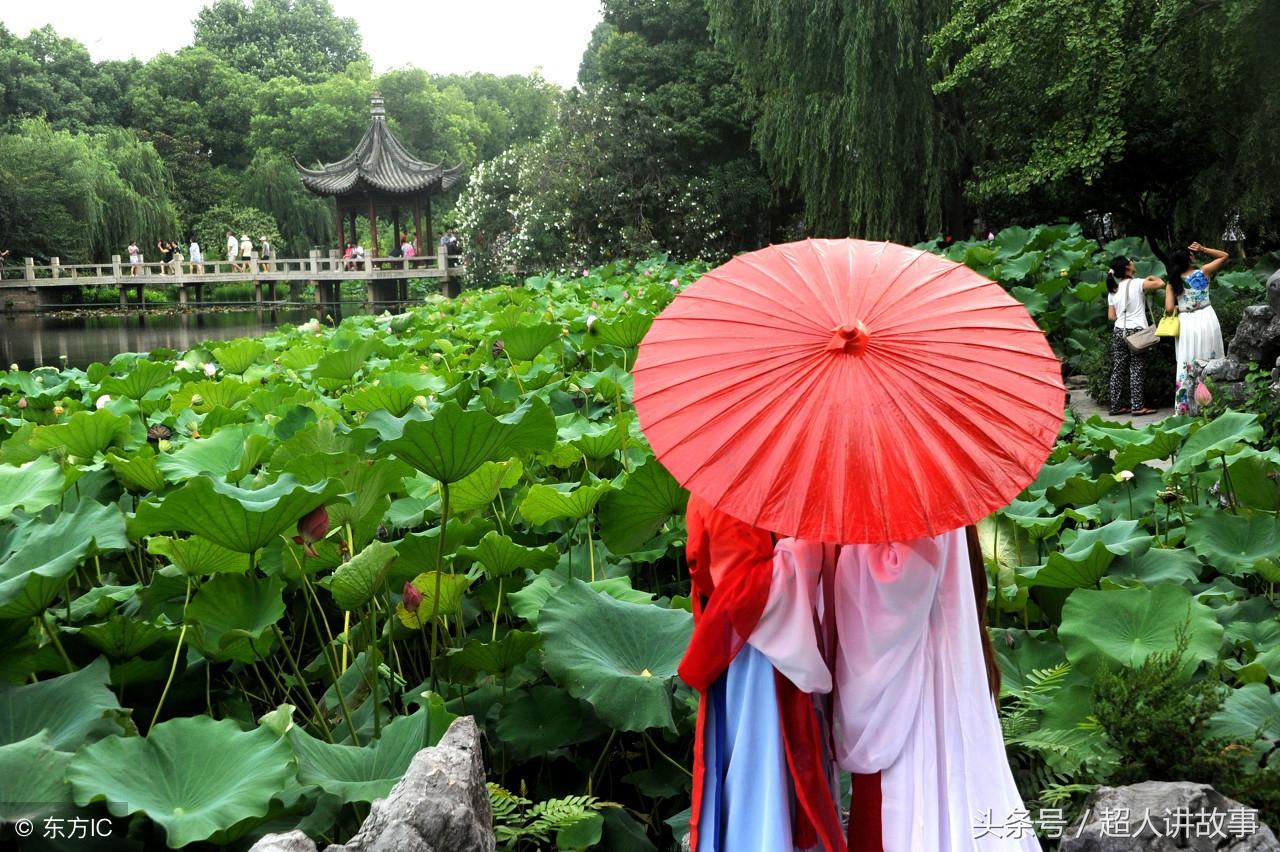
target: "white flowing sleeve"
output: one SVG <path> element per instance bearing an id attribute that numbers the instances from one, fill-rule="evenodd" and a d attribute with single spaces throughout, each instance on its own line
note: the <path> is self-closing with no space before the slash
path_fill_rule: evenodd
<path id="1" fill-rule="evenodd" d="M 821 598 L 820 585 L 824 560 L 835 560 L 834 546 L 787 538 L 778 542 L 774 550 L 773 573 L 768 599 L 759 621 L 748 642 L 760 652 L 801 691 L 809 693 L 827 693 L 832 690 L 831 673 L 821 653 L 816 624 Z"/>
<path id="2" fill-rule="evenodd" d="M 844 769 L 862 774 L 884 770 L 896 760 L 918 720 L 922 700 L 932 675 L 930 655 L 924 652 L 930 633 L 930 615 L 938 592 L 940 549 L 935 538 L 903 543 L 843 546 L 838 559 L 836 581 L 836 610 L 839 641 L 836 670 L 837 760 Z"/>

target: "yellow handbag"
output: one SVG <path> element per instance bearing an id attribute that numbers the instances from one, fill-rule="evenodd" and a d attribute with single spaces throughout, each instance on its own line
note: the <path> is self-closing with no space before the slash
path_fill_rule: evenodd
<path id="1" fill-rule="evenodd" d="M 1180 331 L 1180 321 L 1178 315 L 1166 315 L 1160 319 L 1155 332 L 1155 337 L 1161 337 L 1178 338 Z"/>

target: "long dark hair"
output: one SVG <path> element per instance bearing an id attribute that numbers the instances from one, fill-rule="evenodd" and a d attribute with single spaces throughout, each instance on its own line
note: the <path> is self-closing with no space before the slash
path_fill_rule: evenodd
<path id="1" fill-rule="evenodd" d="M 1177 248 L 1170 253 L 1167 269 L 1169 274 L 1169 283 L 1173 290 L 1175 297 L 1180 297 L 1184 293 L 1185 285 L 1182 275 L 1191 267 L 1191 254 L 1187 248 Z"/>
<path id="2" fill-rule="evenodd" d="M 988 689 L 994 701 L 998 704 L 1001 688 L 1001 674 L 997 657 L 987 628 L 988 624 L 987 613 L 988 579 L 976 525 L 968 525 L 966 529 L 966 539 L 975 600 L 980 638 L 986 672 Z"/>
<path id="3" fill-rule="evenodd" d="M 1118 278 L 1127 277 L 1127 272 L 1130 261 L 1126 256 L 1120 255 L 1115 257 L 1110 261 L 1109 268 L 1106 278 L 1106 286 L 1109 293 L 1113 294 L 1117 292 L 1118 286 Z"/>

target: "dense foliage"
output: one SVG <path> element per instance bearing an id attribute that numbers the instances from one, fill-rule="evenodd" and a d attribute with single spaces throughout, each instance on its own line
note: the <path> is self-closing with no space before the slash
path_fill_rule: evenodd
<path id="1" fill-rule="evenodd" d="M 668 849 L 687 814 L 694 697 L 674 676 L 691 628 L 682 555 L 684 493 L 650 453 L 631 408 L 630 364 L 652 317 L 704 268 L 656 260 L 465 294 L 403 315 L 351 318 L 335 329 L 314 321 L 262 337 L 117 358 L 84 370 L 43 368 L 0 375 L 0 674 L 12 721 L 0 741 L 0 763 L 57 802 L 129 802 L 135 836 L 176 846 L 203 840 L 242 846 L 259 833 L 296 826 L 340 840 L 356 828 L 365 803 L 386 793 L 418 746 L 435 741 L 452 715 L 473 714 L 484 729 L 500 838 L 511 848 Z M 1068 416 L 1058 445 L 1035 483 L 980 526 L 992 578 L 991 621 L 1004 676 L 1003 716 L 1014 772 L 1030 807 L 1075 803 L 1094 784 L 1184 771 L 1276 816 L 1280 610 L 1276 601 L 1280 452 L 1262 443 L 1257 415 L 1227 411 L 1213 420 L 1171 419 L 1143 430 Z M 1028 301 L 1041 288 L 1063 287 L 1067 306 L 1041 305 L 1042 322 L 1081 299 L 1095 261 L 1073 257 L 1078 229 L 1040 228 L 961 250 L 969 262 L 989 269 Z M 1178 730 L 1181 764 L 1152 742 L 1190 717 Z M 182 741 L 177 760 L 160 768 L 170 744 Z"/>
<path id="2" fill-rule="evenodd" d="M 707 33 L 707 15 L 701 0 L 672 0 L 657 4 L 632 0 L 605 0 L 603 17 L 583 58 L 579 89 L 568 93 L 556 124 L 535 142 L 513 148 L 478 168 L 458 204 L 469 268 L 481 272 L 511 266 L 524 270 L 580 268 L 617 256 L 640 255 L 663 249 L 679 257 L 723 258 L 733 251 L 768 243 L 783 218 L 775 193 L 749 140 L 754 111 L 745 88 L 735 80 L 727 54 L 713 46 Z"/>
<path id="3" fill-rule="evenodd" d="M 220 0 L 200 13 L 194 43 L 143 62 L 93 62 L 84 46 L 45 27 L 19 39 L 0 26 L 0 247 L 11 251 L 11 259 L 60 257 L 63 263 L 106 261 L 136 237 L 146 247 L 161 239 L 184 239 L 217 209 L 253 208 L 270 218 L 279 249 L 303 254 L 315 245 L 331 247 L 336 239 L 332 201 L 305 194 L 291 164 L 330 162 L 348 154 L 369 124 L 369 97 L 377 90 L 385 96 L 389 121 L 410 152 L 425 160 L 470 168 L 512 145 L 538 137 L 553 121 L 560 92 L 537 76 L 436 76 L 409 67 L 373 75 L 351 20 L 334 17 L 326 0 Z M 117 180 L 116 171 L 133 193 L 100 189 Z M 437 198 L 436 213 L 448 215 L 453 197 Z M 68 236 L 68 227 L 82 222 L 83 235 Z M 105 147 L 118 161 L 99 156 Z M 50 131 L 35 129 L 42 118 Z"/>

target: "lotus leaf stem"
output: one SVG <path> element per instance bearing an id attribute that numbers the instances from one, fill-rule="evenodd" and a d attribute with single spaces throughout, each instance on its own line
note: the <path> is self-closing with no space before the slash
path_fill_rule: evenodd
<path id="1" fill-rule="evenodd" d="M 304 695 L 312 709 L 318 723 L 330 744 L 334 741 L 333 736 L 322 711 L 310 690 L 300 670 L 295 658 L 278 626 L 273 624 L 272 629 L 285 653 L 286 657 Z"/>
<path id="2" fill-rule="evenodd" d="M 693 775 L 689 769 L 668 755 L 659 747 L 654 739 L 646 731 L 642 733 L 645 739 L 661 757 L 674 766 L 692 779 Z"/>
<path id="3" fill-rule="evenodd" d="M 441 580 L 443 565 L 445 542 L 450 511 L 450 490 L 448 481 L 440 482 L 442 497 L 442 512 L 435 564 L 435 582 L 432 602 L 431 625 L 432 631 L 430 653 L 428 663 L 432 684 L 432 690 L 438 692 L 438 674 L 434 664 L 436 658 L 439 627 L 438 620 L 440 604 Z"/>
<path id="4" fill-rule="evenodd" d="M 608 738 L 597 760 L 588 776 L 586 790 L 586 795 L 590 796 L 593 795 L 594 783 L 595 776 L 604 761 L 605 757 L 609 754 L 612 744 L 617 733 L 617 729 L 612 729 Z"/>
<path id="5" fill-rule="evenodd" d="M 174 679 L 179 658 L 188 626 L 186 611 L 190 600 L 191 584 L 191 579 L 188 575 L 183 608 L 183 621 L 169 674 L 159 699 L 157 703 L 150 723 L 148 727 L 148 733 L 155 727 L 163 705 Z"/>
<path id="6" fill-rule="evenodd" d="M 67 667 L 67 672 L 70 673 L 78 670 L 69 658 L 56 633 L 42 614 L 37 618 L 48 637 Z"/>

